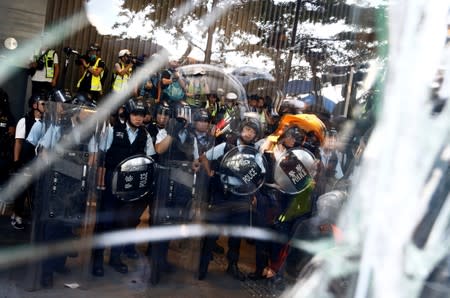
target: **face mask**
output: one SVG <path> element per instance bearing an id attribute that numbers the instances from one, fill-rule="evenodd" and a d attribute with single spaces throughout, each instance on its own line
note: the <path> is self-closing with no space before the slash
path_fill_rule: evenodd
<path id="1" fill-rule="evenodd" d="M 96 55 L 94 54 L 95 55 L 91 55 L 90 58 L 93 62 L 96 58 Z"/>

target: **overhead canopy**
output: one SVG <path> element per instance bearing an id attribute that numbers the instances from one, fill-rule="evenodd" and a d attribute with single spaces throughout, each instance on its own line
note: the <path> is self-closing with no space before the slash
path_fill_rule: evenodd
<path id="1" fill-rule="evenodd" d="M 233 70 L 231 74 L 235 77 L 244 85 L 245 85 L 253 81 L 260 80 L 268 81 L 272 82 L 276 80 L 275 79 L 268 71 L 252 66 L 251 66 L 245 65 L 247 66 L 242 66 Z"/>
<path id="2" fill-rule="evenodd" d="M 225 94 L 229 92 L 234 92 L 238 95 L 238 99 L 241 100 L 246 101 L 246 93 L 244 88 L 242 84 L 231 75 L 224 72 L 222 68 L 216 66 L 205 64 L 193 64 L 179 67 L 178 70 L 187 81 L 199 79 L 206 82 L 208 89 L 210 93 L 216 93 L 219 88 L 223 90 Z"/>
<path id="3" fill-rule="evenodd" d="M 285 94 L 289 94 L 293 95 L 304 94 L 310 93 L 313 89 L 313 82 L 308 80 L 291 80 L 285 85 L 285 89 L 284 90 Z"/>

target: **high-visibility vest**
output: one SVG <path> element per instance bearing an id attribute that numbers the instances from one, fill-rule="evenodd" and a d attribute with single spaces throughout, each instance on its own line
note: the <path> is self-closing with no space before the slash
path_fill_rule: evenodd
<path id="1" fill-rule="evenodd" d="M 114 76 L 114 81 L 112 87 L 112 88 L 114 91 L 118 91 L 122 90 L 124 86 L 125 86 L 131 75 L 132 68 L 130 68 L 130 73 L 128 74 L 124 74 L 123 76 L 116 74 Z M 124 69 L 125 65 L 121 62 L 120 61 L 121 70 Z"/>
<path id="2" fill-rule="evenodd" d="M 53 50 L 49 50 L 44 57 L 45 64 L 46 78 L 53 78 L 54 76 L 54 55 L 55 51 Z M 49 60 L 50 61 L 52 61 L 51 66 L 48 65 Z"/>
<path id="3" fill-rule="evenodd" d="M 102 91 L 101 78 L 103 74 L 103 72 L 99 75 L 101 76 L 96 76 L 92 75 L 91 78 L 91 86 L 90 90 L 93 91 Z M 79 88 L 82 82 L 88 71 L 88 69 L 87 68 L 78 82 L 77 87 Z M 96 70 L 101 59 L 102 58 L 97 58 L 97 59 L 93 67 L 94 70 Z"/>

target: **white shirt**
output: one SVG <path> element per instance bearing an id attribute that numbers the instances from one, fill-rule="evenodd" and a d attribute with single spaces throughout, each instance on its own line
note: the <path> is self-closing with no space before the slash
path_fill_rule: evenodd
<path id="1" fill-rule="evenodd" d="M 321 148 L 320 147 L 321 160 L 325 168 L 327 166 L 330 158 L 331 158 L 332 154 L 332 152 L 327 153 Z M 337 158 L 337 162 L 336 169 L 335 178 L 338 179 L 342 178 L 343 177 L 343 173 L 339 158 Z"/>
<path id="2" fill-rule="evenodd" d="M 26 137 L 26 121 L 25 117 L 22 117 L 18 122 L 16 126 L 15 139 L 25 139 Z M 40 120 L 41 119 L 35 118 L 35 120 L 36 122 Z"/>
<path id="3" fill-rule="evenodd" d="M 41 70 L 36 70 L 35 74 L 32 77 L 32 81 L 43 82 L 52 82 L 53 78 L 47 78 L 46 75 L 46 71 L 45 67 Z M 53 64 L 58 64 L 58 56 L 56 52 L 55 51 L 53 58 Z M 47 51 L 42 51 L 40 52 L 42 53 L 38 54 L 38 58 L 46 52 Z M 30 62 L 35 62 L 35 57 L 32 58 L 34 59 Z"/>
<path id="4" fill-rule="evenodd" d="M 25 117 L 23 117 L 17 122 L 15 134 L 15 138 L 18 139 L 25 139 L 26 129 L 26 124 Z"/>

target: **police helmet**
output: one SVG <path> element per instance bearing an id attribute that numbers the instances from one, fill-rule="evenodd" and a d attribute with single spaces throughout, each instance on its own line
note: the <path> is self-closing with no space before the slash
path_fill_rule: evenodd
<path id="1" fill-rule="evenodd" d="M 228 101 L 233 101 L 233 102 L 237 100 L 238 98 L 237 94 L 234 92 L 228 92 L 225 97 L 225 100 Z"/>
<path id="2" fill-rule="evenodd" d="M 47 101 L 48 98 L 47 97 L 45 94 L 34 94 L 29 98 L 28 103 L 29 108 L 33 108 L 32 107 L 34 103 L 38 103 L 40 101 Z"/>
<path id="3" fill-rule="evenodd" d="M 8 94 L 4 89 L 0 88 L 0 106 L 9 106 L 9 98 Z"/>
<path id="4" fill-rule="evenodd" d="M 58 89 L 49 93 L 48 100 L 51 101 L 65 103 L 69 103 L 72 101 L 72 97 L 71 93 L 67 90 L 62 90 Z"/>
<path id="5" fill-rule="evenodd" d="M 131 52 L 127 49 L 123 49 L 119 51 L 118 56 L 119 58 L 123 57 L 127 55 L 131 55 Z"/>
<path id="6" fill-rule="evenodd" d="M 166 115 L 169 116 L 170 114 L 170 109 L 169 105 L 165 102 L 160 102 L 156 107 L 156 114 Z"/>
<path id="7" fill-rule="evenodd" d="M 178 119 L 183 119 L 190 123 L 192 122 L 192 112 L 191 107 L 187 103 L 183 101 L 180 101 L 176 103 L 174 109 L 174 117 Z"/>
<path id="8" fill-rule="evenodd" d="M 288 128 L 287 128 L 279 138 L 280 141 L 282 141 L 287 138 L 291 138 L 295 139 L 295 142 L 294 147 L 300 146 L 302 144 L 305 137 L 305 132 L 296 126 L 292 126 Z"/>
<path id="9" fill-rule="evenodd" d="M 314 114 L 303 114 L 298 116 L 302 120 L 301 124 L 302 123 L 301 127 L 306 131 L 316 138 L 318 143 L 317 146 L 320 146 L 324 144 L 326 129 L 326 127 L 324 123 Z"/>
<path id="10" fill-rule="evenodd" d="M 202 108 L 203 109 L 198 109 L 194 114 L 194 121 L 204 121 L 208 122 L 210 121 L 210 117 L 208 112 L 207 110 Z"/>
<path id="11" fill-rule="evenodd" d="M 260 136 L 261 132 L 261 126 L 259 121 L 258 120 L 258 119 L 251 117 L 246 117 L 241 123 L 240 128 L 240 132 L 242 132 L 242 129 L 247 126 L 248 127 L 252 128 L 255 132 L 256 136 L 255 138 L 257 138 Z"/>
<path id="12" fill-rule="evenodd" d="M 133 97 L 128 100 L 128 101 L 125 105 L 125 109 L 127 116 L 127 117 L 131 114 L 141 115 L 145 116 L 147 113 L 147 107 L 145 102 L 141 99 L 138 99 Z"/>
<path id="13" fill-rule="evenodd" d="M 317 206 L 317 215 L 321 218 L 328 219 L 334 222 L 336 221 L 340 211 L 345 202 L 346 198 L 346 193 L 342 191 L 338 190 L 334 190 L 324 194 L 319 197 L 316 204 Z"/>
<path id="14" fill-rule="evenodd" d="M 72 99 L 72 104 L 75 105 L 83 107 L 89 107 L 93 108 L 96 107 L 95 103 L 92 102 L 86 94 L 82 93 L 77 93 Z"/>

